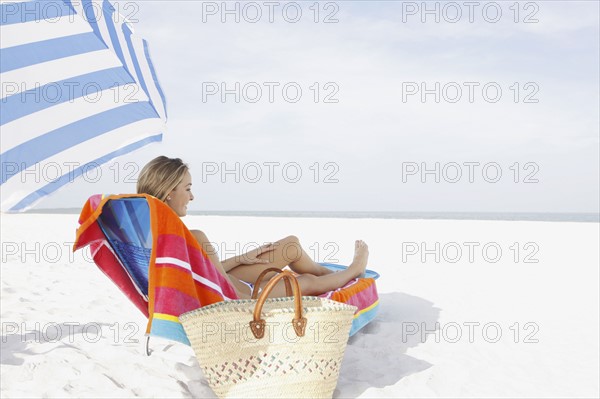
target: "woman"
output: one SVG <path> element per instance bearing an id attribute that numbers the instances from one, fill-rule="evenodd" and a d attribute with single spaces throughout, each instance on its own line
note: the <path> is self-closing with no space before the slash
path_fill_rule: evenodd
<path id="1" fill-rule="evenodd" d="M 248 252 L 240 256 L 220 261 L 214 248 L 204 232 L 197 230 L 190 230 L 200 244 L 213 264 L 223 276 L 227 277 L 233 284 L 239 297 L 243 299 L 250 298 L 255 280 L 265 270 L 273 267 L 281 269 L 289 265 L 292 271 L 301 274 L 297 277 L 303 295 L 318 295 L 342 287 L 349 281 L 364 273 L 368 257 L 368 247 L 362 240 L 355 241 L 355 252 L 353 261 L 347 269 L 335 273 L 313 261 L 306 253 L 295 236 L 291 236 Z M 137 184 L 137 192 L 151 195 L 165 202 L 179 217 L 186 216 L 188 203 L 195 198 L 191 192 L 192 180 L 188 167 L 181 159 L 159 156 L 147 164 L 140 173 Z M 285 286 L 281 280 L 271 292 L 271 296 L 276 297 L 286 296 Z M 267 274 L 261 285 L 261 289 L 276 272 Z"/>

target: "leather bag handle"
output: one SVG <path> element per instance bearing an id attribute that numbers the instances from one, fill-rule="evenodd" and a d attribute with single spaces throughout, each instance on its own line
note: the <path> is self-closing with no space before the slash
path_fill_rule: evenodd
<path id="1" fill-rule="evenodd" d="M 259 275 L 254 284 L 253 293 L 252 291 L 251 299 L 257 299 L 260 286 L 263 279 L 266 274 L 272 272 L 281 273 L 282 270 L 274 267 L 266 269 Z M 293 296 L 292 287 L 289 280 L 285 278 L 286 292 L 287 297 Z"/>
<path id="2" fill-rule="evenodd" d="M 266 324 L 265 320 L 260 318 L 263 306 L 270 292 L 281 279 L 285 279 L 290 282 L 293 289 L 294 299 L 294 317 L 292 321 L 292 324 L 298 337 L 304 336 L 307 322 L 306 318 L 303 317 L 302 298 L 299 283 L 293 274 L 288 271 L 282 271 L 282 272 L 270 280 L 259 297 L 255 306 L 253 314 L 253 319 L 250 323 L 250 327 L 253 334 L 257 339 L 263 338 Z"/>

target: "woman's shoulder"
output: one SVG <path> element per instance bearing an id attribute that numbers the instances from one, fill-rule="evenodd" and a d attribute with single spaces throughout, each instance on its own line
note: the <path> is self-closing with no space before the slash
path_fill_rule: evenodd
<path id="1" fill-rule="evenodd" d="M 204 232 L 200 230 L 196 229 L 190 229 L 190 231 L 198 241 L 202 242 L 203 241 L 208 241 L 208 240 Z"/>

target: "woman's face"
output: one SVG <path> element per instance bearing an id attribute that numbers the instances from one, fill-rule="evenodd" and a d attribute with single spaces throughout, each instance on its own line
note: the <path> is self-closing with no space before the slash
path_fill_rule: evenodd
<path id="1" fill-rule="evenodd" d="M 188 202 L 194 199 L 194 197 L 191 191 L 192 180 L 191 175 L 187 170 L 181 182 L 172 190 L 167 199 L 166 203 L 181 217 L 187 215 L 187 206 Z"/>

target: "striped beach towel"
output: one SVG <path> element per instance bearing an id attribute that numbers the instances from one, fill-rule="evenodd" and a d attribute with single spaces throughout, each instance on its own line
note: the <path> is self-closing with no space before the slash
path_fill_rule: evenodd
<path id="1" fill-rule="evenodd" d="M 97 168 L 113 159 L 151 143 L 161 141 L 167 116 L 165 99 L 151 61 L 147 42 L 134 33 L 131 25 L 119 12 L 119 3 L 113 4 L 107 0 L 16 0 L 0 2 L 0 152 L 0 207 L 3 212 L 22 212 L 34 206 L 37 202 L 79 177 L 97 178 Z"/>
<path id="2" fill-rule="evenodd" d="M 358 331 L 374 319 L 379 309 L 379 299 L 375 279 L 380 276 L 377 273 L 376 276 L 369 278 L 358 278 L 350 281 L 343 287 L 326 293 L 320 296 L 325 298 L 344 303 L 358 307 L 356 311 L 350 332 L 350 336 L 354 335 Z M 326 266 L 329 264 L 322 264 Z"/>
<path id="3" fill-rule="evenodd" d="M 193 235 L 170 207 L 154 197 L 144 194 L 130 195 L 96 195 L 89 198 L 82 210 L 79 221 L 74 251 L 90 245 L 91 253 L 95 263 L 127 296 L 148 318 L 146 334 L 157 336 L 181 342 L 189 345 L 189 341 L 178 319 L 180 314 L 223 300 L 238 299 L 233 286 L 213 265 Z M 132 216 L 137 214 L 129 208 L 122 212 L 110 202 L 118 199 L 141 200 L 147 204 L 149 219 L 149 230 L 139 226 L 141 221 Z M 148 235 L 137 242 L 130 240 L 119 240 L 119 231 L 126 229 L 130 225 Z M 132 253 L 146 251 L 147 270 L 132 270 L 131 259 Z M 114 218 L 119 223 L 112 238 L 108 231 L 108 226 Z M 128 207 L 128 201 L 114 201 L 120 206 Z M 116 240 L 127 247 L 120 253 Z M 124 220 L 127 213 L 132 220 Z M 144 277 L 148 283 L 144 288 Z"/>
<path id="4" fill-rule="evenodd" d="M 353 335 L 374 319 L 379 309 L 379 298 L 376 285 L 376 281 L 379 277 L 378 273 L 371 270 L 367 270 L 364 277 L 352 279 L 342 287 L 317 296 L 324 298 L 354 306 L 357 308 L 354 317 L 349 336 Z M 322 265 L 334 271 L 339 271 L 348 267 L 343 265 L 328 263 L 319 263 Z M 294 272 L 290 269 L 286 268 L 297 277 L 300 274 Z"/>

